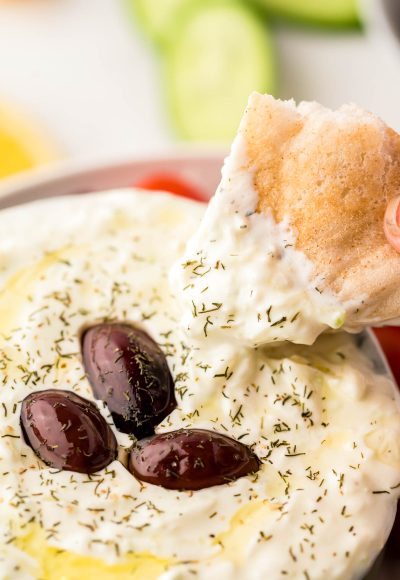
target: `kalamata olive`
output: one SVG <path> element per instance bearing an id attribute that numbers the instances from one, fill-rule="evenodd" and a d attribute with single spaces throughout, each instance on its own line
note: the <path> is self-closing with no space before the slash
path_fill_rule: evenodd
<path id="1" fill-rule="evenodd" d="M 106 402 L 113 417 L 116 427 L 121 431 L 132 434 L 139 438 L 154 434 L 154 427 L 162 421 L 175 407 L 174 386 L 165 356 L 159 347 L 147 333 L 126 323 L 104 323 L 90 328 L 84 333 L 82 343 L 84 366 L 95 396 Z"/>
<path id="2" fill-rule="evenodd" d="M 42 461 L 54 468 L 89 474 L 95 473 L 110 464 L 117 457 L 117 441 L 110 427 L 97 408 L 95 404 L 70 391 L 50 389 L 29 394 L 22 402 L 21 415 L 21 425 L 25 441 Z"/>
<path id="3" fill-rule="evenodd" d="M 131 449 L 129 460 L 129 470 L 137 479 L 169 489 L 182 490 L 197 490 L 230 482 L 240 477 L 256 472 L 259 468 L 260 463 L 255 454 L 246 446 L 239 442 L 219 433 L 201 429 L 183 429 L 175 431 L 156 435 L 138 442 Z"/>

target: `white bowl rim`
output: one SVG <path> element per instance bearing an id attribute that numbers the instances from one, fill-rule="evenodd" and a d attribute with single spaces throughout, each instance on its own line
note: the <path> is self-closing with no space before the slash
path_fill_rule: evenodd
<path id="1" fill-rule="evenodd" d="M 26 187 L 31 187 L 54 180 L 58 180 L 103 169 L 115 169 L 132 164 L 141 163 L 154 163 L 172 160 L 185 162 L 189 160 L 224 159 L 229 152 L 229 147 L 213 146 L 202 146 L 187 144 L 156 150 L 152 153 L 136 154 L 131 156 L 127 155 L 123 156 L 91 157 L 80 159 L 67 158 L 54 161 L 48 164 L 5 177 L 0 180 L 0 196 L 7 195 Z"/>
<path id="2" fill-rule="evenodd" d="M 62 188 L 68 183 L 74 184 L 72 193 L 90 191 L 91 187 L 86 185 L 92 180 L 102 180 L 108 175 L 128 175 L 136 169 L 141 168 L 145 174 L 171 172 L 190 166 L 194 167 L 198 166 L 203 168 L 210 164 L 214 172 L 213 184 L 217 185 L 216 178 L 218 173 L 218 180 L 225 156 L 228 154 L 228 149 L 219 147 L 209 147 L 185 146 L 159 151 L 152 154 L 137 155 L 130 157 L 116 158 L 73 160 L 66 160 L 8 177 L 0 181 L 0 209 L 42 198 L 52 196 L 48 193 L 43 196 L 42 192 Z M 129 187 L 129 180 L 125 184 L 122 177 L 122 184 L 109 187 L 105 178 L 105 185 L 100 189 L 108 189 L 114 187 Z"/>

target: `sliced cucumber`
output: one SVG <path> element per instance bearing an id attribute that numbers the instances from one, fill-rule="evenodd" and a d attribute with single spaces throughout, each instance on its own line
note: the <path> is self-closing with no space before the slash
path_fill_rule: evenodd
<path id="1" fill-rule="evenodd" d="M 269 13 L 307 23 L 329 26 L 345 27 L 358 25 L 360 22 L 360 17 L 358 7 L 358 0 L 253 0 L 253 2 L 265 8 Z"/>
<path id="2" fill-rule="evenodd" d="M 130 12 L 141 25 L 143 30 L 152 40 L 158 44 L 162 44 L 169 39 L 175 28 L 175 22 L 176 16 L 180 9 L 194 1 L 192 0 L 126 0 Z"/>
<path id="3" fill-rule="evenodd" d="M 174 36 L 165 51 L 165 69 L 169 106 L 179 134 L 185 139 L 208 141 L 226 141 L 231 139 L 235 134 L 249 94 L 254 90 L 262 92 L 273 92 L 275 87 L 275 57 L 270 34 L 266 25 L 250 8 L 235 0 L 200 0 L 180 13 L 180 20 L 176 24 Z"/>

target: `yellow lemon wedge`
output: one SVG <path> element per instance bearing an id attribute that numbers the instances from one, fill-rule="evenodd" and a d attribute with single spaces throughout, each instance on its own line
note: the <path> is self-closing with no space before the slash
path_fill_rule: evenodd
<path id="1" fill-rule="evenodd" d="M 54 160 L 58 157 L 55 147 L 41 130 L 23 113 L 8 105 L 0 104 L 0 178 L 1 178 L 48 163 Z"/>

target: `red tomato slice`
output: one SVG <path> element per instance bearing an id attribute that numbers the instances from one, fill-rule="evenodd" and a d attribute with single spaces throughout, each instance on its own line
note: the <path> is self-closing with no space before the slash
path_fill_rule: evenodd
<path id="1" fill-rule="evenodd" d="M 386 327 L 382 328 L 375 328 L 374 331 L 380 343 L 388 361 L 397 382 L 400 386 L 400 327 Z"/>
<path id="2" fill-rule="evenodd" d="M 174 174 L 162 173 L 154 174 L 140 180 L 132 185 L 136 187 L 156 191 L 167 191 L 171 193 L 198 201 L 206 201 L 204 194 L 191 184 Z"/>

